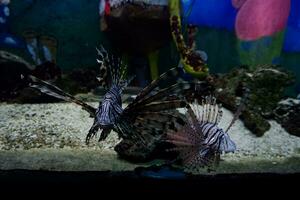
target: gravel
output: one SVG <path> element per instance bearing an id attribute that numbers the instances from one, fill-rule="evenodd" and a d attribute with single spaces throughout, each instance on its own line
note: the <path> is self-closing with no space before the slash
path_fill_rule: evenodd
<path id="1" fill-rule="evenodd" d="M 11 169 L 15 168 L 36 169 L 63 170 L 105 170 L 109 169 L 118 170 L 133 169 L 136 165 L 128 163 L 117 158 L 117 156 L 113 148 L 120 141 L 116 133 L 112 132 L 104 142 L 97 142 L 97 138 L 94 138 L 89 146 L 85 145 L 85 137 L 93 121 L 86 112 L 76 105 L 68 103 L 36 104 L 10 104 L 0 103 L 0 169 Z M 300 138 L 295 136 L 289 135 L 279 124 L 274 121 L 270 121 L 271 129 L 261 137 L 257 137 L 244 127 L 242 122 L 238 120 L 229 132 L 232 139 L 236 142 L 237 148 L 237 152 L 224 155 L 221 157 L 225 162 L 226 169 L 221 167 L 219 172 L 238 171 L 259 171 L 259 165 L 256 163 L 260 162 L 263 170 L 279 171 L 282 170 L 282 166 L 287 166 L 286 161 L 292 161 L 291 172 L 300 172 Z M 224 110 L 224 116 L 219 126 L 226 129 L 233 116 L 228 110 Z M 93 105 L 97 107 L 98 103 L 91 103 Z M 269 167 L 279 165 L 279 168 Z"/>
<path id="2" fill-rule="evenodd" d="M 0 104 L 0 150 L 5 150 L 41 148 L 52 148 L 59 149 L 67 147 L 74 148 L 87 148 L 85 144 L 85 137 L 93 121 L 86 112 L 79 107 L 73 104 L 63 103 L 56 103 L 54 104 Z M 115 144 L 119 142 L 117 135 L 114 133 L 109 136 L 105 142 L 100 143 L 99 144 L 95 138 L 91 143 L 88 148 L 93 149 L 103 150 L 108 149 L 112 150 Z M 91 103 L 96 107 L 97 103 Z"/>
<path id="3" fill-rule="evenodd" d="M 225 155 L 225 157 L 231 157 L 236 159 L 240 157 L 248 156 L 264 158 L 264 159 L 277 158 L 284 158 L 289 157 L 300 156 L 300 138 L 289 134 L 275 121 L 271 120 L 270 122 L 271 126 L 270 130 L 265 133 L 262 137 L 257 137 L 251 133 L 248 129 L 245 128 L 242 121 L 238 120 L 234 125 L 229 132 L 231 137 L 236 143 L 237 147 L 237 151 L 233 155 L 231 154 Z M 224 116 L 221 122 L 220 126 L 227 129 L 227 126 L 230 122 L 233 117 L 233 114 L 227 110 L 224 110 Z"/>

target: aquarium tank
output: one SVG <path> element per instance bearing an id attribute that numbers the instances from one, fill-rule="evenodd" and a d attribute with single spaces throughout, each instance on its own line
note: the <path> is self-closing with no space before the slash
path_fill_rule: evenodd
<path id="1" fill-rule="evenodd" d="M 235 185 L 252 180 L 258 188 L 266 183 L 277 185 L 290 183 L 287 178 L 299 180 L 300 160 L 300 0 L 53 0 L 0 0 L 0 182 L 9 187 L 15 184 L 41 186 L 47 184 L 61 187 L 72 184 L 79 185 L 92 184 L 96 190 L 106 187 L 119 187 L 125 191 L 124 185 L 130 186 L 129 190 L 138 191 L 150 184 L 154 191 L 172 190 L 172 186 L 187 190 L 217 183 Z"/>

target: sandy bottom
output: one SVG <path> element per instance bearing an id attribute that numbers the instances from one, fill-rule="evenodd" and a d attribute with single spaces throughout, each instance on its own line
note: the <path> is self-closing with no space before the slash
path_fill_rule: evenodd
<path id="1" fill-rule="evenodd" d="M 132 170 L 138 166 L 150 165 L 154 163 L 159 163 L 162 161 L 154 161 L 150 163 L 142 164 L 135 164 L 127 162 L 118 158 L 118 157 L 112 148 L 120 141 L 115 133 L 110 134 L 106 141 L 99 143 L 94 139 L 88 147 L 84 142 L 86 134 L 93 121 L 86 112 L 82 110 L 77 105 L 66 103 L 58 103 L 54 104 L 0 104 L 0 169 L 37 169 L 63 171 L 75 171 Z M 237 121 L 230 131 L 230 135 L 237 145 L 237 152 L 221 156 L 223 160 L 214 173 L 236 173 L 265 172 L 288 173 L 300 172 L 300 138 L 288 134 L 279 124 L 274 121 L 270 121 L 271 125 L 271 129 L 265 133 L 263 137 L 257 137 L 244 127 L 242 121 Z M 226 128 L 232 117 L 232 113 L 224 109 L 224 116 L 219 127 Z M 95 107 L 99 103 L 92 103 Z"/>

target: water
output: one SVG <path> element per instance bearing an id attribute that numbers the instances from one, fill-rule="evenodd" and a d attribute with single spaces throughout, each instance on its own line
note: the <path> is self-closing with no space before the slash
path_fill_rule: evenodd
<path id="1" fill-rule="evenodd" d="M 100 86 L 95 77 L 99 75 L 99 67 L 96 61 L 97 54 L 95 48 L 102 45 L 109 51 L 122 58 L 124 63 L 129 65 L 128 73 L 138 76 L 123 94 L 123 108 L 130 104 L 141 89 L 159 75 L 173 67 L 178 66 L 180 56 L 171 36 L 167 1 L 160 2 L 142 1 L 124 2 L 104 11 L 106 16 L 99 16 L 99 2 L 80 0 L 76 1 L 68 0 L 61 1 L 45 0 L 26 1 L 16 0 L 9 3 L 0 2 L 0 50 L 11 53 L 8 57 L 2 51 L 0 60 L 1 74 L 0 133 L 0 170 L 16 169 L 66 171 L 133 171 L 138 167 L 146 167 L 146 174 L 161 177 L 160 172 L 173 175 L 172 167 L 154 172 L 149 166 L 165 164 L 167 155 L 163 153 L 143 161 L 134 162 L 130 159 L 118 156 L 115 148 L 122 140 L 114 130 L 105 141 L 98 142 L 99 134 L 93 139 L 89 145 L 85 145 L 85 137 L 93 122 L 87 113 L 75 104 L 59 102 L 27 87 L 28 83 L 20 75 L 34 74 L 42 79 L 50 81 L 67 92 L 96 107 L 106 91 Z M 207 53 L 207 65 L 212 75 L 220 74 L 213 79 L 217 95 L 224 106 L 224 114 L 220 126 L 225 128 L 229 124 L 236 106 L 235 101 L 242 99 L 241 86 L 251 88 L 246 111 L 230 130 L 229 135 L 236 144 L 237 152 L 221 155 L 222 162 L 212 171 L 206 169 L 194 170 L 185 170 L 185 172 L 196 174 L 269 173 L 299 173 L 300 169 L 300 102 L 289 105 L 278 103 L 288 97 L 295 99 L 300 93 L 300 48 L 299 29 L 300 15 L 296 11 L 300 9 L 298 0 L 278 0 L 276 5 L 269 6 L 270 0 L 262 2 L 246 0 L 242 5 L 238 1 L 222 0 L 182 1 L 182 33 L 186 40 L 190 35 L 186 24 L 191 23 L 198 27 L 193 37 L 195 48 Z M 143 61 L 141 68 L 134 61 L 138 58 Z M 261 17 L 251 24 L 252 15 Z M 187 76 L 189 81 L 195 81 L 191 76 Z M 126 8 L 133 16 L 126 15 Z M 182 170 L 179 163 L 173 164 Z M 167 80 L 160 87 L 168 85 Z M 175 92 L 173 96 L 181 96 Z M 11 56 L 16 54 L 19 58 Z M 276 67 L 269 65 L 281 65 Z"/>

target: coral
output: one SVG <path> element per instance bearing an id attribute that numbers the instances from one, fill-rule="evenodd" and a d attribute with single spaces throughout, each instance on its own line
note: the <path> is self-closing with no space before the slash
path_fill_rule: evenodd
<path id="1" fill-rule="evenodd" d="M 299 136 L 300 138 L 300 100 L 289 98 L 279 102 L 274 112 L 275 118 L 277 122 L 281 124 L 284 129 L 288 132 L 293 135 Z"/>
<path id="2" fill-rule="evenodd" d="M 284 94 L 284 90 L 287 86 L 291 85 L 294 81 L 294 77 L 291 73 L 280 70 L 273 66 L 269 67 L 259 68 L 253 72 L 252 80 L 248 83 L 249 87 L 252 92 L 249 100 L 250 105 L 253 106 L 253 110 L 259 113 L 263 116 L 267 118 L 271 116 L 274 109 L 279 101 L 283 98 Z"/>
<path id="3" fill-rule="evenodd" d="M 243 112 L 242 117 L 241 117 L 244 123 L 245 127 L 246 127 L 250 130 L 257 136 L 262 136 L 265 132 L 269 130 L 271 126 L 270 126 L 269 122 L 260 115 L 250 110 L 247 110 Z"/>
<path id="4" fill-rule="evenodd" d="M 233 111 L 236 110 L 243 92 L 243 88 L 248 88 L 250 91 L 246 100 L 246 104 L 244 112 L 242 114 L 241 118 L 244 122 L 246 127 L 250 129 L 256 136 L 261 136 L 271 127 L 267 120 L 273 117 L 273 111 L 276 107 L 278 102 L 283 98 L 285 88 L 293 83 L 295 77 L 289 72 L 284 71 L 275 66 L 259 66 L 252 70 L 245 68 L 238 68 L 233 70 L 227 74 L 215 77 L 214 85 L 218 98 L 224 105 L 224 106 Z"/>

